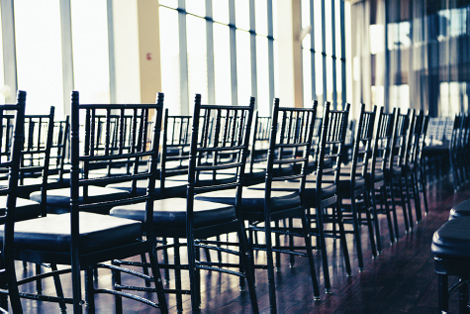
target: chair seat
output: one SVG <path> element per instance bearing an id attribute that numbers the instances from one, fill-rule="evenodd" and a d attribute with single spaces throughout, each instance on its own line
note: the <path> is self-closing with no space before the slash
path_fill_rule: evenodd
<path id="1" fill-rule="evenodd" d="M 17 198 L 16 202 L 15 217 L 15 221 L 19 221 L 39 217 L 41 214 L 41 210 L 40 203 L 26 199 L 21 198 Z M 4 215 L 5 213 L 6 204 L 7 200 L 7 196 L 0 196 L 0 215 Z"/>
<path id="2" fill-rule="evenodd" d="M 450 218 L 451 219 L 463 217 L 470 217 L 470 199 L 468 199 L 454 206 L 450 211 L 449 219 Z"/>
<path id="3" fill-rule="evenodd" d="M 265 203 L 264 189 L 262 190 L 251 189 L 244 186 L 242 194 L 242 200 L 240 208 L 243 213 L 264 213 L 264 201 Z M 270 203 L 271 212 L 275 212 L 297 207 L 302 203 L 298 192 L 277 190 L 279 191 L 274 190 L 271 194 L 271 205 Z M 235 189 L 231 189 L 227 190 L 223 190 L 203 193 L 195 196 L 195 199 L 200 200 L 214 202 L 233 205 L 235 204 Z"/>
<path id="4" fill-rule="evenodd" d="M 154 201 L 154 206 L 153 221 L 156 228 L 186 228 L 186 198 L 168 198 Z M 225 222 L 236 220 L 235 208 L 231 205 L 194 200 L 194 227 L 203 227 Z M 131 205 L 114 207 L 110 212 L 111 216 L 135 220 L 144 222 L 145 216 L 145 203 L 141 203 Z"/>
<path id="5" fill-rule="evenodd" d="M 88 197 L 90 202 L 109 201 L 120 198 L 124 198 L 129 196 L 129 192 L 119 189 L 110 188 L 95 186 L 88 186 Z M 61 188 L 47 191 L 47 205 L 51 207 L 68 208 L 70 207 L 70 188 Z M 41 195 L 40 191 L 31 193 L 30 199 L 37 202 L 41 202 Z M 80 187 L 80 195 L 79 202 L 82 203 L 83 201 L 83 187 Z"/>
<path id="6" fill-rule="evenodd" d="M 434 255 L 437 257 L 448 259 L 455 259 L 459 260 L 464 259 L 470 263 L 470 217 L 460 217 L 462 218 L 449 220 L 436 231 L 433 236 L 431 249 Z"/>
<path id="7" fill-rule="evenodd" d="M 97 250 L 110 248 L 110 246 L 117 246 L 134 242 L 142 236 L 142 223 L 138 221 L 85 212 L 80 212 L 80 244 L 79 249 L 81 253 L 91 252 Z M 70 252 L 70 213 L 56 215 L 49 215 L 45 217 L 23 221 L 15 224 L 15 248 L 36 251 L 61 252 Z M 4 231 L 2 226 L 0 229 L 0 238 L 3 240 Z"/>
<path id="8" fill-rule="evenodd" d="M 161 187 L 161 181 L 156 179 L 155 184 L 155 198 L 170 197 L 183 197 L 186 195 L 187 185 L 184 181 L 176 181 L 165 179 L 165 187 L 163 190 Z M 132 182 L 121 182 L 117 183 L 109 184 L 105 188 L 112 188 L 124 190 L 128 192 L 132 192 Z M 136 195 L 145 195 L 147 190 L 148 184 L 148 180 L 138 180 L 136 183 Z"/>
<path id="9" fill-rule="evenodd" d="M 303 199 L 306 205 L 311 207 L 315 207 L 317 199 L 316 200 L 317 195 L 316 182 L 307 182 L 305 188 Z M 299 182 L 293 181 L 273 181 L 271 187 L 273 191 L 284 191 L 295 192 L 299 190 Z M 323 183 L 320 193 L 320 198 L 325 199 L 331 197 L 335 195 L 337 190 L 335 185 L 328 183 Z M 262 190 L 266 189 L 264 183 L 255 185 L 249 187 L 249 189 Z"/>

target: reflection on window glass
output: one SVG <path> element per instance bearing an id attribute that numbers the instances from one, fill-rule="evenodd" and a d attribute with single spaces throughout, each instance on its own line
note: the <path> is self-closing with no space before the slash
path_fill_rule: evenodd
<path id="1" fill-rule="evenodd" d="M 212 2 L 213 10 L 213 18 L 215 21 L 227 24 L 229 23 L 229 11 L 228 0 L 217 0 Z"/>
<path id="2" fill-rule="evenodd" d="M 341 20 L 340 9 L 341 1 L 339 0 L 334 0 L 335 2 L 335 13 L 334 11 L 335 17 L 335 30 L 336 32 L 335 37 L 336 51 L 333 52 L 334 56 L 341 57 L 342 42 L 341 41 Z"/>
<path id="3" fill-rule="evenodd" d="M 84 0 L 75 0 L 71 1 L 72 22 L 73 57 L 74 75 L 74 88 L 80 92 L 80 100 L 85 103 L 109 103 L 110 97 L 109 73 L 108 35 L 107 26 L 107 5 L 106 1 Z"/>
<path id="4" fill-rule="evenodd" d="M 256 100 L 258 109 L 261 114 L 266 115 L 270 115 L 269 109 L 272 101 L 272 99 L 269 99 L 269 69 L 268 60 L 266 57 L 268 54 L 268 41 L 265 37 L 257 36 L 256 40 L 257 54 L 257 79 L 258 95 Z"/>
<path id="5" fill-rule="evenodd" d="M 190 112 L 192 112 L 193 101 L 191 101 L 196 93 L 201 94 L 202 103 L 207 102 L 208 93 L 207 80 L 207 62 L 206 27 L 204 19 L 199 18 L 188 15 L 187 18 L 187 38 L 188 60 L 188 84 L 190 103 Z"/>
<path id="6" fill-rule="evenodd" d="M 204 16 L 206 15 L 205 10 L 206 12 L 205 4 L 205 0 L 189 0 L 191 1 L 186 1 L 186 11 L 189 13 L 196 14 L 194 15 Z"/>
<path id="7" fill-rule="evenodd" d="M 235 3 L 236 23 L 237 28 L 241 28 L 247 30 L 251 29 L 250 28 L 250 23 L 249 14 L 250 16 L 249 7 L 249 0 L 237 0 Z"/>
<path id="8" fill-rule="evenodd" d="M 342 104 L 343 103 L 342 96 L 342 74 L 341 70 L 342 62 L 338 60 L 336 62 L 336 86 L 337 98 L 337 102 L 338 104 Z"/>
<path id="9" fill-rule="evenodd" d="M 176 115 L 181 113 L 180 101 L 180 69 L 179 54 L 178 31 L 178 15 L 177 11 L 161 7 L 160 10 L 160 35 L 162 83 L 162 89 L 165 94 L 165 107 L 169 108 L 170 114 Z"/>
<path id="10" fill-rule="evenodd" d="M 326 60 L 327 60 L 326 64 L 327 68 L 326 72 L 327 92 L 327 96 L 326 100 L 332 102 L 333 102 L 333 62 L 332 58 L 327 57 Z"/>
<path id="11" fill-rule="evenodd" d="M 215 79 L 216 101 L 217 104 L 229 104 L 231 100 L 230 64 L 230 55 L 229 32 L 229 28 L 225 26 L 218 24 L 214 24 L 214 43 L 217 43 L 214 48 L 215 49 L 214 54 Z"/>
<path id="12" fill-rule="evenodd" d="M 252 77 L 251 73 L 250 46 L 250 34 L 247 32 L 238 30 L 236 31 L 237 49 L 237 72 L 238 82 L 237 80 L 238 88 L 238 101 L 240 105 L 247 105 L 251 96 L 253 96 L 251 90 L 251 81 Z"/>
<path id="13" fill-rule="evenodd" d="M 26 112 L 31 114 L 48 112 L 51 105 L 56 106 L 56 118 L 62 118 L 63 114 L 62 58 L 61 53 L 60 20 L 59 1 L 53 0 L 38 1 L 34 0 L 14 0 L 15 14 L 16 44 L 17 60 L 18 88 L 28 92 Z"/>

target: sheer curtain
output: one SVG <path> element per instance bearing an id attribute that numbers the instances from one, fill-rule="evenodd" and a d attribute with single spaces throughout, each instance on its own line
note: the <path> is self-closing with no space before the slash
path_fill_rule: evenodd
<path id="1" fill-rule="evenodd" d="M 428 1 L 424 0 L 403 0 L 399 1 L 381 0 L 364 0 L 352 4 L 351 18 L 353 65 L 353 98 L 355 102 L 363 102 L 369 105 L 383 105 L 388 109 L 395 107 L 403 109 L 412 108 L 428 111 L 431 116 L 451 116 L 458 112 L 468 110 L 469 78 L 469 19 L 470 5 L 469 1 L 453 0 Z"/>

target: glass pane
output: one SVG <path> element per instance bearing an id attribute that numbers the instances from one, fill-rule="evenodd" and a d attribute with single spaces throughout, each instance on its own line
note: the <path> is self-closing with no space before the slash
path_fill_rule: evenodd
<path id="1" fill-rule="evenodd" d="M 322 22 L 321 5 L 322 1 L 314 1 L 314 26 L 313 24 L 314 30 L 314 38 L 315 44 L 314 48 L 316 52 L 322 52 L 323 48 L 322 47 L 322 34 L 323 36 L 322 27 Z"/>
<path id="2" fill-rule="evenodd" d="M 214 55 L 215 77 L 216 104 L 230 104 L 231 102 L 230 58 L 229 27 L 218 24 L 214 24 Z"/>
<path id="3" fill-rule="evenodd" d="M 190 104 L 190 112 L 192 112 L 192 108 L 194 96 L 196 93 L 201 94 L 202 103 L 207 102 L 208 91 L 207 78 L 207 58 L 206 27 L 206 23 L 204 19 L 188 15 L 187 18 L 187 38 L 188 60 L 188 85 Z"/>
<path id="4" fill-rule="evenodd" d="M 336 52 L 332 52 L 338 57 L 342 57 L 341 54 L 342 43 L 341 40 L 341 24 L 340 5 L 341 5 L 340 0 L 334 0 L 335 2 L 335 29 L 336 35 L 335 33 L 336 48 Z"/>
<path id="5" fill-rule="evenodd" d="M 310 0 L 302 0 L 301 3 L 301 14 L 302 24 L 302 28 L 304 28 L 310 25 L 311 25 L 310 18 Z"/>
<path id="6" fill-rule="evenodd" d="M 213 8 L 213 19 L 216 21 L 227 24 L 229 23 L 229 11 L 228 0 L 216 0 L 215 2 L 214 0 L 212 4 Z"/>
<path id="7" fill-rule="evenodd" d="M 319 53 L 315 53 L 315 75 L 316 95 L 316 99 L 318 100 L 319 104 L 322 104 L 325 100 L 323 97 L 323 74 L 322 55 Z"/>
<path id="8" fill-rule="evenodd" d="M 193 14 L 201 16 L 206 16 L 206 11 L 205 0 L 189 0 L 191 1 L 186 1 L 186 11 Z"/>
<path id="9" fill-rule="evenodd" d="M 256 28 L 256 34 L 268 35 L 267 14 L 267 0 L 256 0 L 255 3 Z"/>
<path id="10" fill-rule="evenodd" d="M 170 114 L 176 115 L 181 113 L 180 100 L 180 70 L 178 32 L 178 15 L 177 11 L 171 10 L 166 8 L 160 7 L 160 43 L 161 47 L 160 51 L 161 57 L 162 85 L 162 89 L 165 94 L 165 107 L 169 108 Z"/>
<path id="11" fill-rule="evenodd" d="M 178 0 L 159 0 L 159 4 L 162 5 L 168 6 L 173 8 L 177 8 L 178 4 Z"/>
<path id="12" fill-rule="evenodd" d="M 251 29 L 250 28 L 250 17 L 249 4 L 249 0 L 237 0 L 235 2 L 236 24 L 237 28 L 241 28 L 247 30 Z"/>
<path id="13" fill-rule="evenodd" d="M 63 117 L 63 104 L 62 63 L 60 25 L 60 17 L 59 2 L 55 0 L 46 0 L 42 1 L 28 0 L 14 1 L 15 13 L 16 43 L 18 83 L 18 89 L 24 90 L 28 92 L 26 112 L 31 114 L 48 112 L 51 105 L 56 106 L 56 117 Z"/>
<path id="14" fill-rule="evenodd" d="M 237 65 L 238 101 L 240 105 L 249 105 L 249 100 L 252 95 L 251 86 L 251 81 L 252 73 L 251 75 L 250 44 L 250 34 L 244 31 L 236 30 L 237 52 Z"/>
<path id="15" fill-rule="evenodd" d="M 108 38 L 107 21 L 107 5 L 106 1 L 84 0 L 73 0 L 71 3 L 72 21 L 73 56 L 74 76 L 74 88 L 80 92 L 80 100 L 85 103 L 108 103 L 110 99 L 109 70 Z"/>
<path id="16" fill-rule="evenodd" d="M 327 62 L 326 78 L 327 80 L 327 99 L 325 100 L 332 102 L 333 100 L 333 68 L 332 57 L 331 59 L 328 55 L 326 58 Z"/>
<path id="17" fill-rule="evenodd" d="M 338 104 L 342 104 L 343 103 L 342 96 L 342 71 L 341 73 L 342 62 L 339 60 L 337 60 L 336 63 L 336 80 L 337 86 L 336 84 L 337 98 L 337 102 Z"/>
<path id="18" fill-rule="evenodd" d="M 256 40 L 257 48 L 257 82 L 258 96 L 256 100 L 259 113 L 264 116 L 269 116 L 271 113 L 269 109 L 272 99 L 269 99 L 269 77 L 268 58 L 266 57 L 268 54 L 268 41 L 265 37 L 257 36 Z M 288 105 L 284 103 L 282 106 L 283 106 Z"/>
<path id="19" fill-rule="evenodd" d="M 313 99 L 312 98 L 312 73 L 311 64 L 312 54 L 309 49 L 302 49 L 302 63 L 303 85 L 303 103 L 304 107 L 310 107 L 311 104 Z"/>
<path id="20" fill-rule="evenodd" d="M 326 40 L 326 51 L 325 51 L 328 55 L 332 55 L 332 42 L 334 34 L 333 35 L 332 28 L 332 6 L 331 1 L 325 1 L 325 35 L 324 33 Z"/>

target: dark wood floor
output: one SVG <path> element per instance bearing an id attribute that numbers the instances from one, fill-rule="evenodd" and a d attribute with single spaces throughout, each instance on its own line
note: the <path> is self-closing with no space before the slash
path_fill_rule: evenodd
<path id="1" fill-rule="evenodd" d="M 430 313 L 437 312 L 437 281 L 430 246 L 433 232 L 447 220 L 449 209 L 455 204 L 470 197 L 470 187 L 465 187 L 455 194 L 449 178 L 445 177 L 428 185 L 429 213 L 414 229 L 413 233 L 405 234 L 402 220 L 400 221 L 401 233 L 399 242 L 393 245 L 388 242 L 388 233 L 385 217 L 381 218 L 383 245 L 382 253 L 377 259 L 372 259 L 366 228 L 362 228 L 362 235 L 365 264 L 364 271 L 359 273 L 352 235 L 348 236 L 353 272 L 351 277 L 346 276 L 339 246 L 335 241 L 329 240 L 328 247 L 332 285 L 332 292 L 325 295 L 319 253 L 315 254 L 317 270 L 322 288 L 321 301 L 314 301 L 306 260 L 298 257 L 294 268 L 289 268 L 287 257 L 282 259 L 281 272 L 277 273 L 276 281 L 279 312 L 294 313 L 306 312 L 319 313 L 342 312 L 357 313 Z M 251 312 L 251 307 L 247 291 L 240 291 L 238 277 L 205 272 L 203 278 L 202 312 Z M 269 312 L 266 271 L 256 270 L 258 303 L 262 312 Z M 60 313 L 57 304 L 23 300 L 24 310 L 28 313 Z M 96 298 L 98 311 L 102 313 L 111 313 L 115 310 L 113 297 L 103 295 Z M 125 301 L 125 313 L 152 313 L 156 311 L 131 301 Z M 110 274 L 100 271 L 98 282 L 99 286 L 108 286 L 111 280 Z M 168 299 L 171 312 L 176 312 L 174 295 L 169 295 Z M 184 312 L 191 310 L 189 296 L 184 296 Z M 52 282 L 46 282 L 44 290 L 54 293 Z M 456 300 L 454 296 L 451 300 L 451 312 L 456 312 Z M 263 262 L 265 256 L 261 252 L 257 256 L 258 262 Z M 18 264 L 18 277 L 22 276 L 22 265 Z M 65 275 L 63 281 L 65 288 L 70 288 Z"/>

